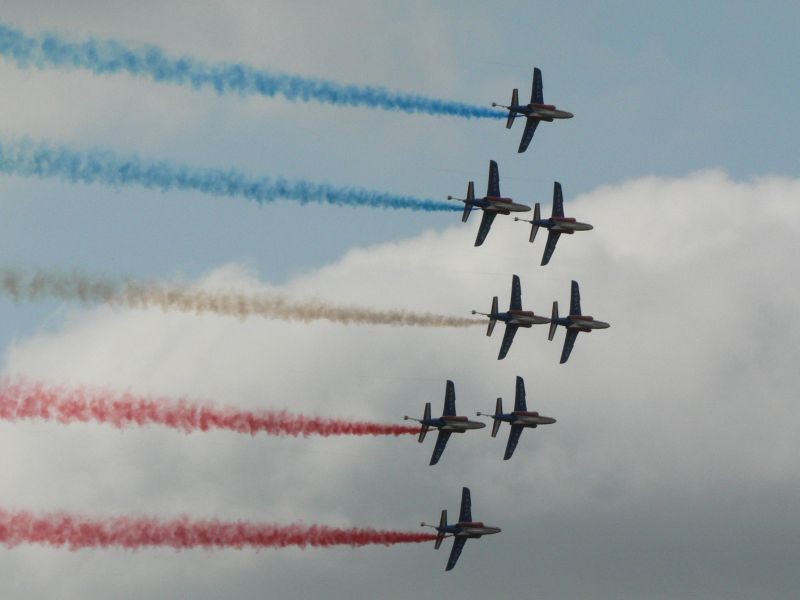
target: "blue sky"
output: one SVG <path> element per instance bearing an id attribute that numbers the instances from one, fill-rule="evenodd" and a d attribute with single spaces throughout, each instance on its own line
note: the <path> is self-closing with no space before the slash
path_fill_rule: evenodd
<path id="1" fill-rule="evenodd" d="M 796 373 L 774 352 L 791 356 L 799 329 L 795 318 L 786 323 L 770 293 L 794 300 L 796 236 L 799 122 L 796 118 L 800 9 L 796 3 L 503 3 L 271 3 L 6 3 L 2 22 L 32 33 L 52 30 L 79 40 L 88 36 L 159 45 L 169 52 L 210 61 L 242 61 L 257 67 L 486 105 L 509 100 L 512 87 L 527 95 L 534 65 L 544 70 L 544 99 L 576 114 L 573 120 L 541 125 L 527 154 L 516 154 L 522 124 L 507 132 L 501 121 L 475 121 L 195 91 L 121 75 L 98 77 L 82 71 L 20 69 L 0 58 L 0 133 L 177 162 L 442 199 L 464 193 L 469 179 L 483 192 L 490 158 L 499 161 L 502 194 L 548 207 L 554 179 L 563 184 L 567 211 L 596 225 L 596 232 L 562 241 L 551 266 L 539 270 L 540 244 L 529 247 L 524 228 L 498 222 L 482 249 L 472 247 L 477 218 L 462 226 L 457 215 L 277 203 L 263 207 L 244 200 L 9 177 L 0 178 L 0 253 L 6 266 L 73 269 L 111 276 L 229 283 L 243 289 L 283 291 L 359 304 L 432 310 L 461 315 L 499 295 L 505 303 L 511 272 L 521 273 L 526 304 L 543 313 L 554 298 L 565 304 L 570 278 L 583 281 L 586 307 L 613 327 L 579 342 L 568 371 L 557 366 L 557 349 L 541 331 L 523 332 L 507 362 L 494 361 L 500 339 L 462 333 L 311 326 L 93 308 L 50 302 L 18 305 L 0 298 L 0 341 L 6 350 L 6 374 L 197 396 L 257 407 L 268 398 L 294 398 L 301 409 L 390 419 L 439 402 L 446 377 L 456 377 L 466 412 L 490 409 L 495 395 L 508 395 L 516 373 L 541 383 L 541 401 L 560 421 L 549 439 L 530 441 L 513 470 L 497 468 L 498 444 L 454 447 L 444 475 L 421 471 L 430 447 L 375 446 L 376 466 L 359 460 L 355 445 L 209 438 L 209 442 L 158 431 L 123 436 L 85 429 L 4 426 L 5 447 L 31 470 L 9 466 L 0 502 L 60 508 L 53 492 L 62 488 L 65 507 L 311 519 L 390 518 L 399 526 L 432 519 L 445 502 L 453 512 L 464 477 L 481 482 L 472 491 L 488 522 L 512 518 L 537 525 L 466 548 L 460 583 L 442 578 L 445 557 L 428 547 L 367 552 L 153 555 L 176 568 L 167 576 L 146 556 L 111 552 L 69 584 L 69 597 L 87 597 L 87 589 L 133 597 L 133 579 L 108 588 L 100 571 L 129 565 L 154 595 L 182 592 L 255 598 L 269 583 L 279 594 L 318 593 L 340 572 L 346 575 L 344 595 L 484 594 L 502 584 L 477 568 L 489 564 L 508 582 L 521 553 L 530 552 L 548 597 L 575 597 L 595 589 L 600 597 L 737 597 L 724 581 L 747 568 L 771 575 L 764 597 L 785 597 L 798 577 L 779 560 L 793 549 L 780 532 L 795 497 L 791 437 L 780 425 L 797 413 L 783 399 L 796 396 Z M 82 558 L 53 551 L 6 552 L 16 575 L 0 586 L 45 598 Z M 283 484 L 253 483 L 236 475 L 262 458 Z M 750 409 L 758 389 L 765 417 L 719 425 L 719 415 Z M 680 420 L 680 435 L 660 437 L 673 409 L 699 415 L 699 425 Z M 751 536 L 763 551 L 763 564 L 728 549 Z M 619 411 L 626 428 L 598 431 L 603 405 Z M 741 314 L 762 314 L 767 324 L 734 337 Z M 33 565 L 46 554 L 52 580 L 36 579 Z M 738 480 L 729 455 L 758 473 Z M 292 590 L 289 574 L 311 573 L 302 590 Z M 742 431 L 751 436 L 751 458 L 734 443 Z M 738 586 L 743 597 L 766 582 L 756 579 Z M 237 595 L 221 583 L 232 576 L 241 582 Z M 693 340 L 691 353 L 674 351 L 683 338 Z M 116 465 L 127 476 L 100 482 Z M 369 576 L 354 571 L 354 557 L 368 565 Z M 72 484 L 57 475 L 71 468 L 78 474 Z M 760 333 L 772 327 L 782 331 L 772 342 Z M 181 465 L 182 475 L 170 481 L 169 464 Z M 551 542 L 530 548 L 537 531 Z M 230 461 L 213 464 L 214 448 Z M 66 465 L 47 467 L 60 452 Z M 731 500 L 715 513 L 720 494 Z"/>

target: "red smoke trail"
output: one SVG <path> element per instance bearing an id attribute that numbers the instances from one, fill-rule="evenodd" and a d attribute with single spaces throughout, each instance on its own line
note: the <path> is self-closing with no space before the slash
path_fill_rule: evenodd
<path id="1" fill-rule="evenodd" d="M 419 427 L 342 419 L 330 419 L 289 413 L 285 411 L 250 411 L 216 407 L 194 403 L 183 398 L 176 400 L 166 398 L 140 397 L 128 393 L 118 394 L 104 390 L 83 388 L 50 388 L 38 383 L 32 384 L 3 382 L 0 386 L 0 419 L 10 421 L 29 419 L 53 420 L 63 423 L 95 421 L 122 428 L 127 426 L 157 424 L 187 432 L 221 429 L 254 435 L 260 432 L 277 436 L 392 435 L 396 436 L 419 433 Z"/>
<path id="2" fill-rule="evenodd" d="M 176 549 L 203 548 L 280 548 L 290 546 L 313 547 L 382 545 L 386 546 L 404 543 L 418 543 L 435 540 L 436 536 L 431 534 L 366 528 L 340 528 L 317 525 L 294 524 L 282 525 L 242 521 L 226 522 L 215 520 L 192 520 L 185 516 L 169 520 L 146 517 L 91 518 L 85 515 L 58 513 L 38 515 L 25 511 L 12 511 L 0 509 L 0 542 L 9 548 L 26 543 L 68 548 L 72 550 L 97 547 L 120 547 L 128 549 L 147 547 L 167 547 Z"/>

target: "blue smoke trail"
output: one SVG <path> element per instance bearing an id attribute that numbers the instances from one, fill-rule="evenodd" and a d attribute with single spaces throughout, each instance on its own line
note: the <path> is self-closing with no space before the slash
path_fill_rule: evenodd
<path id="1" fill-rule="evenodd" d="M 153 46 L 131 48 L 118 41 L 91 38 L 83 42 L 71 42 L 51 33 L 30 37 L 23 32 L 0 24 L 0 55 L 7 57 L 21 67 L 69 67 L 86 69 L 97 74 L 112 74 L 124 72 L 137 76 L 148 77 L 155 81 L 191 86 L 196 89 L 210 87 L 220 94 L 235 92 L 241 95 L 283 96 L 292 101 L 316 101 L 337 105 L 366 106 L 388 110 L 476 118 L 505 119 L 505 114 L 490 109 L 458 102 L 439 100 L 418 95 L 395 92 L 382 87 L 345 85 L 331 81 L 263 71 L 242 63 L 224 64 L 209 64 L 186 57 L 176 58 L 169 56 L 160 48 Z"/>
<path id="2" fill-rule="evenodd" d="M 451 203 L 380 192 L 359 188 L 340 187 L 304 181 L 288 181 L 283 179 L 250 178 L 240 171 L 187 166 L 163 161 L 148 161 L 135 157 L 121 157 L 109 151 L 99 150 L 78 151 L 64 146 L 53 146 L 44 141 L 35 142 L 29 139 L 8 142 L 0 141 L 0 173 L 32 177 L 51 177 L 80 183 L 102 183 L 113 186 L 136 185 L 167 191 L 175 189 L 196 191 L 217 196 L 240 197 L 264 203 L 282 199 L 294 200 L 303 204 L 315 202 L 344 206 L 365 206 L 379 208 L 406 209 L 428 211 L 460 211 L 459 207 Z"/>

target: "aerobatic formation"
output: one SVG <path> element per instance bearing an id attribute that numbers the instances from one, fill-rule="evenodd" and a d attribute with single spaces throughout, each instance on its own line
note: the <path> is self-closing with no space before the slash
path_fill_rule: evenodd
<path id="1" fill-rule="evenodd" d="M 573 114 L 544 103 L 542 72 L 534 67 L 530 103 L 520 104 L 516 87 L 509 105 L 496 105 L 508 112 L 370 87 L 361 87 L 263 71 L 244 64 L 213 65 L 189 58 L 176 58 L 155 47 L 134 48 L 113 40 L 70 41 L 50 33 L 32 37 L 0 23 L 0 55 L 22 68 L 84 69 L 97 74 L 119 73 L 179 85 L 267 97 L 281 95 L 288 99 L 466 118 L 506 118 L 506 128 L 511 128 L 517 116 L 526 118 L 518 153 L 528 150 L 539 122 L 573 118 Z M 420 419 L 404 416 L 419 426 L 317 417 L 277 410 L 249 410 L 195 403 L 189 400 L 134 395 L 91 388 L 60 388 L 20 380 L 0 382 L 0 421 L 37 419 L 62 423 L 101 423 L 119 428 L 156 425 L 187 433 L 220 429 L 249 435 L 302 436 L 416 436 L 421 444 L 431 429 L 438 430 L 429 465 L 438 465 L 452 434 L 485 428 L 488 423 L 457 414 L 455 384 L 447 379 L 442 415 L 434 418 L 429 400 Z M 273 523 L 130 517 L 97 518 L 71 513 L 37 513 L 0 509 L 0 542 L 9 547 L 28 542 L 75 549 L 90 547 L 251 547 L 388 545 L 434 541 L 437 550 L 448 536 L 454 541 L 445 569 L 453 570 L 467 541 L 502 531 L 472 519 L 470 488 L 463 487 L 458 521 L 450 524 L 443 509 L 438 525 L 429 525 L 435 534 L 356 527 L 349 528 Z M 0 142 L 0 173 L 33 177 L 53 177 L 73 182 L 140 186 L 167 191 L 173 189 L 254 200 L 262 204 L 278 199 L 425 211 L 458 211 L 453 203 L 372 191 L 356 187 L 340 188 L 303 181 L 249 177 L 235 170 L 212 169 L 120 156 L 105 151 L 76 149 L 26 139 Z M 32 275 L 9 268 L 0 269 L 0 291 L 18 301 L 46 297 L 135 308 L 151 307 L 244 317 L 253 315 L 305 322 L 323 318 L 340 324 L 463 327 L 482 323 L 472 318 L 338 306 L 318 300 L 293 301 L 280 297 L 208 292 L 184 286 L 90 278 L 79 273 L 39 272 Z M 487 336 L 491 336 L 498 321 L 506 325 L 497 358 L 506 359 L 518 329 L 549 324 L 549 341 L 561 325 L 566 331 L 559 363 L 568 362 L 579 333 L 608 328 L 610 324 L 582 313 L 578 280 L 572 280 L 568 315 L 560 316 L 556 300 L 549 317 L 523 308 L 520 276 L 513 273 L 509 307 L 502 313 L 494 295 L 489 313 L 471 312 L 488 318 Z M 447 198 L 463 202 L 462 222 L 467 222 L 473 208 L 483 212 L 473 246 L 483 246 L 496 216 L 531 211 L 531 206 L 501 195 L 498 162 L 490 160 L 486 196 L 476 198 L 473 180 L 468 182 L 466 198 Z M 475 413 L 492 420 L 491 437 L 496 438 L 504 422 L 511 426 L 502 460 L 512 459 L 524 430 L 556 423 L 556 419 L 528 409 L 523 377 L 517 375 L 513 411 L 505 413 L 499 396 L 493 413 Z M 533 218 L 513 218 L 531 225 L 529 243 L 533 243 L 540 228 L 549 230 L 540 266 L 549 265 L 561 235 L 591 230 L 593 226 L 565 215 L 562 185 L 554 182 L 551 217 L 542 219 L 540 202 L 533 203 Z M 465 436 L 475 444 L 479 434 Z"/>

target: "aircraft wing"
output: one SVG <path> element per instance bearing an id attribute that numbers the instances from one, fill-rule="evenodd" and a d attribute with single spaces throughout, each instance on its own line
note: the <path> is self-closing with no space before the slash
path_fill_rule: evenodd
<path id="1" fill-rule="evenodd" d="M 499 176 L 499 169 L 496 161 L 490 159 L 490 166 L 488 183 L 487 188 L 487 196 L 500 197 Z"/>
<path id="2" fill-rule="evenodd" d="M 503 339 L 501 344 L 501 348 L 498 356 L 498 360 L 502 360 L 507 354 L 513 341 L 515 335 L 518 329 L 517 325 L 506 324 L 506 328 Z"/>
<path id="3" fill-rule="evenodd" d="M 531 103 L 544 104 L 543 97 L 543 89 L 542 74 L 540 68 L 534 68 L 531 99 Z"/>
<path id="4" fill-rule="evenodd" d="M 453 381 L 448 380 L 446 386 L 446 392 L 443 416 L 456 416 L 456 408 L 455 404 L 456 400 L 454 385 Z"/>
<path id="5" fill-rule="evenodd" d="M 488 211 L 484 210 L 482 219 L 479 228 L 475 243 L 475 246 L 481 246 L 489 232 L 494 219 L 497 213 L 493 211 Z"/>
<path id="6" fill-rule="evenodd" d="M 472 522 L 471 509 L 471 497 L 469 488 L 463 486 L 462 491 L 462 495 L 460 511 L 459 518 L 459 522 Z"/>
<path id="7" fill-rule="evenodd" d="M 555 249 L 561 234 L 560 232 L 552 231 L 552 230 L 548 232 L 548 236 L 541 264 L 543 266 L 548 264 Z"/>
<path id="8" fill-rule="evenodd" d="M 516 448 L 520 438 L 522 432 L 525 427 L 518 425 L 512 425 L 511 428 L 510 434 L 505 452 L 504 460 L 509 460 L 513 454 Z"/>
<path id="9" fill-rule="evenodd" d="M 446 568 L 446 571 L 452 570 L 459 558 L 467 539 L 466 537 L 455 537 L 453 545 L 448 561 Z"/>
<path id="10" fill-rule="evenodd" d="M 516 379 L 516 385 L 515 402 L 514 411 L 526 411 L 526 396 L 523 377 L 517 376 Z"/>
<path id="11" fill-rule="evenodd" d="M 441 431 L 440 429 L 438 435 L 431 459 L 429 464 L 434 466 L 438 462 L 444 450 L 448 440 L 452 432 L 450 431 Z"/>
<path id="12" fill-rule="evenodd" d="M 525 152 L 533 137 L 536 129 L 539 123 L 539 118 L 527 118 L 521 141 L 518 149 L 518 153 L 522 153 Z"/>
<path id="13" fill-rule="evenodd" d="M 521 295 L 521 286 L 519 276 L 515 274 L 512 277 L 512 285 L 510 303 L 510 310 L 522 310 Z"/>
<path id="14" fill-rule="evenodd" d="M 567 329 L 565 340 L 560 361 L 561 364 L 567 362 L 576 340 L 578 335 L 579 331 L 574 329 Z"/>
<path id="15" fill-rule="evenodd" d="M 579 286 L 577 282 L 573 280 L 571 283 L 571 292 L 570 311 L 570 315 L 581 315 L 580 297 Z"/>
<path id="16" fill-rule="evenodd" d="M 552 217 L 564 217 L 563 202 L 563 195 L 561 186 L 559 182 L 554 182 L 553 204 L 552 209 Z"/>

